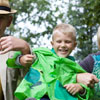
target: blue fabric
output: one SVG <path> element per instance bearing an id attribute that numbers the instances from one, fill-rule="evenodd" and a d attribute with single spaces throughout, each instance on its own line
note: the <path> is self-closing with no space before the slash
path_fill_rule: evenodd
<path id="1" fill-rule="evenodd" d="M 55 97 L 59 99 L 60 100 L 78 100 L 78 98 L 73 96 L 71 96 L 71 95 L 62 85 L 58 79 L 56 82 L 55 93 Z"/>
<path id="2" fill-rule="evenodd" d="M 31 67 L 30 66 L 29 72 L 26 74 L 25 79 L 30 82 L 30 83 L 35 84 L 39 81 L 40 77 L 40 75 L 39 71 L 36 70 Z M 34 78 L 33 76 L 34 74 Z"/>
<path id="3" fill-rule="evenodd" d="M 93 73 L 95 76 L 96 74 L 96 77 L 100 80 L 100 59 L 100 55 L 94 55 L 92 56 L 94 60 L 94 65 L 92 74 Z M 95 86 L 94 90 L 95 89 L 94 95 L 94 99 L 96 100 L 100 100 L 100 82 L 99 80 L 99 83 L 96 83 Z"/>

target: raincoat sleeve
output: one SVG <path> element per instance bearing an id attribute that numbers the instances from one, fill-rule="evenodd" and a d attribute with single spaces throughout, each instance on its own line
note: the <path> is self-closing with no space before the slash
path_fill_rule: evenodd
<path id="1" fill-rule="evenodd" d="M 16 60 L 19 55 L 21 55 L 21 52 L 16 52 L 12 58 L 8 58 L 8 60 L 6 62 L 7 66 L 11 68 L 23 68 L 23 66 L 22 65 L 18 65 L 16 64 Z"/>

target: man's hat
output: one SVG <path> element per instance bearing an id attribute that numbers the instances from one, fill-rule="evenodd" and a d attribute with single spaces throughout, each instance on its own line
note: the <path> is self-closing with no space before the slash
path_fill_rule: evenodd
<path id="1" fill-rule="evenodd" d="M 17 12 L 18 11 L 10 8 L 9 0 L 0 0 L 0 14 L 12 14 Z"/>

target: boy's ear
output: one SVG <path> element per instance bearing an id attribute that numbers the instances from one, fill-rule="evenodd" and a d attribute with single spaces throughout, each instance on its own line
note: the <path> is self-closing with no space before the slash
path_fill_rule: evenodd
<path id="1" fill-rule="evenodd" d="M 74 48 L 72 49 L 75 49 L 77 45 L 77 42 L 74 43 Z"/>
<path id="2" fill-rule="evenodd" d="M 51 41 L 51 45 L 53 46 L 53 41 Z"/>
<path id="3" fill-rule="evenodd" d="M 9 27 L 12 21 L 13 17 L 11 16 L 9 16 L 9 18 L 8 22 L 7 27 Z"/>
<path id="4" fill-rule="evenodd" d="M 77 42 L 75 42 L 75 48 L 77 46 Z"/>

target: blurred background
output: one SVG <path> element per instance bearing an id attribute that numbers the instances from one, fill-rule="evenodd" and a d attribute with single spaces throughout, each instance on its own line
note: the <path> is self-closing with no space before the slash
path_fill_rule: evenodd
<path id="1" fill-rule="evenodd" d="M 76 29 L 77 31 L 77 43 L 78 41 L 77 47 L 73 53 L 71 54 L 74 55 L 78 63 L 80 61 L 89 54 L 97 51 L 98 50 L 96 40 L 96 36 L 97 29 L 100 23 L 100 0 L 10 0 L 13 7 L 13 8 L 17 10 L 17 12 L 14 16 L 14 20 L 12 26 L 11 24 L 10 30 L 7 30 L 6 33 L 23 39 L 27 41 L 33 48 L 38 47 L 46 47 L 51 48 L 50 42 L 51 38 L 52 31 L 54 27 L 58 24 L 63 22 L 64 23 L 72 24 Z"/>

